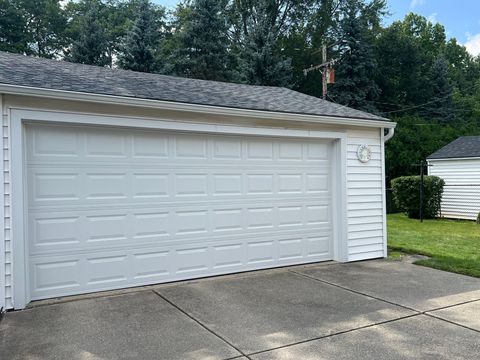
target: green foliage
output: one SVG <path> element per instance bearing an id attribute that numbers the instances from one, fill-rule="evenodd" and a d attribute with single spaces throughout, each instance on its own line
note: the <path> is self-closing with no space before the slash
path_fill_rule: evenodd
<path id="1" fill-rule="evenodd" d="M 449 71 L 449 65 L 444 55 L 440 54 L 436 59 L 432 67 L 430 79 L 431 77 L 432 95 L 433 99 L 428 104 L 426 108 L 429 115 L 443 123 L 448 122 L 452 122 L 455 116 L 453 98 L 453 87 L 450 80 Z"/>
<path id="2" fill-rule="evenodd" d="M 138 0 L 131 0 L 127 1 L 119 0 L 80 0 L 76 1 L 69 1 L 66 5 L 64 10 L 69 20 L 66 33 L 71 45 L 66 50 L 65 57 L 69 60 L 72 46 L 81 39 L 85 32 L 85 21 L 93 7 L 96 9 L 96 21 L 101 30 L 105 48 L 106 56 L 110 61 L 109 66 L 112 67 L 115 56 L 119 54 L 123 43 L 122 42 L 132 25 L 132 21 L 136 18 L 136 13 L 138 6 Z"/>
<path id="3" fill-rule="evenodd" d="M 339 52 L 341 59 L 337 67 L 337 80 L 332 89 L 332 96 L 334 100 L 344 105 L 363 110 L 374 112 L 376 111 L 375 106 L 370 102 L 377 99 L 380 91 L 373 78 L 376 62 L 373 50 L 373 40 L 369 35 L 369 19 L 364 13 L 366 6 L 364 2 L 360 0 L 346 0 L 342 10 L 342 18 L 339 23 L 339 31 L 338 38 L 340 39 Z"/>
<path id="4" fill-rule="evenodd" d="M 420 218 L 420 192 L 421 180 L 420 176 L 404 176 L 392 180 L 391 183 L 393 191 L 393 195 L 397 206 L 411 218 Z M 423 205 L 424 217 L 428 219 L 437 217 L 440 211 L 441 198 L 443 194 L 444 180 L 436 176 L 424 176 Z"/>
<path id="5" fill-rule="evenodd" d="M 0 0 L 0 50 L 5 51 L 21 53 L 26 53 L 28 48 L 28 40 L 25 35 L 23 30 L 25 25 L 21 10 L 20 9 L 13 0 Z"/>
<path id="6" fill-rule="evenodd" d="M 239 0 L 230 2 L 230 21 L 232 25 L 233 47 L 239 54 L 240 61 L 239 69 L 245 82 L 257 85 L 280 86 L 292 86 L 292 58 L 285 56 L 281 44 L 282 39 L 288 35 L 298 32 L 304 25 L 305 20 L 312 9 L 314 1 L 310 0 L 285 0 L 281 1 L 265 0 Z"/>
<path id="7" fill-rule="evenodd" d="M 134 25 L 127 34 L 124 41 L 118 61 L 119 67 L 129 70 L 144 72 L 153 72 L 156 68 L 156 63 L 155 54 L 159 39 L 160 32 L 157 28 L 163 25 L 155 22 L 155 18 L 162 19 L 164 15 L 158 15 L 154 17 L 155 11 L 159 11 L 163 12 L 163 8 L 157 9 L 151 4 L 149 0 L 140 0 L 138 6 L 136 13 L 136 19 Z"/>
<path id="8" fill-rule="evenodd" d="M 395 131 L 395 135 L 386 145 L 386 168 L 387 182 L 396 177 L 407 175 L 414 175 L 418 174 L 418 168 L 413 165 L 422 161 L 431 154 L 460 136 L 480 134 L 479 118 L 466 119 L 462 121 L 458 120 L 454 123 L 449 123 L 445 124 L 434 120 L 425 119 L 419 116 L 413 116 L 408 115 L 392 119 L 398 123 Z M 478 107 L 479 112 L 474 113 L 480 115 L 480 106 L 471 98 L 471 104 L 466 106 Z M 480 101 L 480 90 L 478 97 Z"/>
<path id="9" fill-rule="evenodd" d="M 224 14 L 226 5 L 225 1 L 211 0 L 194 0 L 191 4 L 189 10 L 183 12 L 184 17 L 178 27 L 172 39 L 175 46 L 170 57 L 170 65 L 172 68 L 172 72 L 181 76 L 200 79 L 224 81 L 234 80 L 234 70 L 235 58 L 230 49 L 230 42 L 227 35 L 228 27 Z"/>
<path id="10" fill-rule="evenodd" d="M 0 0 L 0 46 L 0 50 L 17 52 L 44 57 L 51 58 L 60 54 L 66 43 L 65 34 L 67 23 L 67 19 L 65 14 L 60 5 L 60 0 Z"/>
<path id="11" fill-rule="evenodd" d="M 111 64 L 111 58 L 108 53 L 108 45 L 106 35 L 99 20 L 99 8 L 93 4 L 83 19 L 83 25 L 79 34 L 79 38 L 73 45 L 70 53 L 67 59 L 73 62 L 92 65 L 105 66 Z"/>

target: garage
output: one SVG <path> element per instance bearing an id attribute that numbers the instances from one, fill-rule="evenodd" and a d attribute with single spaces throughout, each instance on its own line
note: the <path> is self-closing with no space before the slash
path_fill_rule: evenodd
<path id="1" fill-rule="evenodd" d="M 26 163 L 28 198 L 28 226 L 27 230 L 30 276 L 30 292 L 32 300 L 246 270 L 332 259 L 331 182 L 330 141 L 194 134 L 110 128 L 26 124 Z"/>
<path id="2" fill-rule="evenodd" d="M 0 181 L 3 185 L 0 207 L 0 306 L 6 309 L 22 309 L 33 301 L 263 269 L 328 261 L 346 262 L 387 257 L 386 235 L 384 143 L 392 136 L 395 124 L 386 119 L 286 89 L 206 81 L 102 68 L 9 54 L 0 52 L 0 106 L 2 113 L 1 138 L 3 142 Z"/>

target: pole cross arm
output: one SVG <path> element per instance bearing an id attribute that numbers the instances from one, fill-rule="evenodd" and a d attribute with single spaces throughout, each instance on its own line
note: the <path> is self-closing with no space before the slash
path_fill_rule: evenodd
<path id="1" fill-rule="evenodd" d="M 309 72 L 320 69 L 324 67 L 333 63 L 333 61 L 329 61 L 318 65 L 312 66 L 309 68 L 303 70 L 305 77 Z"/>

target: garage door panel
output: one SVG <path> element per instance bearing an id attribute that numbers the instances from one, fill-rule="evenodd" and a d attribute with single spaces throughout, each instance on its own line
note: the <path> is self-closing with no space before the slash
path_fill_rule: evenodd
<path id="1" fill-rule="evenodd" d="M 44 210 L 30 211 L 29 222 L 30 253 L 34 254 L 46 252 L 79 249 L 93 251 L 98 248 L 122 246 L 138 246 L 144 244 L 180 242 L 186 239 L 198 239 L 202 241 L 209 238 L 236 236 L 254 236 L 265 232 L 273 234 L 289 231 L 300 231 L 317 232 L 331 229 L 331 212 L 327 203 L 308 199 L 289 202 L 281 201 L 269 206 L 262 202 L 252 206 L 241 204 L 235 205 L 230 203 L 214 204 L 207 210 L 201 205 L 185 205 L 148 208 L 139 206 L 135 208 L 85 209 L 80 210 L 73 208 L 52 211 Z"/>
<path id="2" fill-rule="evenodd" d="M 121 251 L 109 250 L 98 250 L 92 253 L 84 253 L 78 252 L 66 255 L 31 256 L 29 265 L 31 275 L 30 288 L 31 296 L 36 299 L 80 293 L 143 285 L 168 281 L 172 281 L 239 271 L 251 270 L 270 267 L 331 259 L 330 248 L 330 234 L 325 230 L 321 235 L 313 237 L 307 233 L 303 234 L 273 235 L 266 234 L 247 241 L 243 238 L 211 241 L 204 240 L 197 243 L 126 249 Z"/>
<path id="3" fill-rule="evenodd" d="M 96 163 L 113 165 L 128 162 L 132 164 L 141 164 L 164 163 L 192 165 L 191 160 L 195 159 L 198 165 L 211 164 L 212 159 L 220 165 L 249 161 L 252 165 L 287 166 L 292 163 L 319 164 L 328 164 L 330 157 L 331 147 L 329 142 L 313 141 L 306 144 L 303 140 L 273 139 L 219 135 L 210 135 L 196 134 L 188 135 L 171 132 L 156 133 L 151 131 L 137 130 L 131 132 L 123 130 L 97 127 L 86 127 L 51 125 L 35 125 L 35 132 L 27 132 L 27 154 L 28 162 L 32 164 L 51 160 L 59 164 L 92 164 Z"/>
<path id="4" fill-rule="evenodd" d="M 203 172 L 167 169 L 162 167 L 161 171 L 152 171 L 152 169 L 125 170 L 126 163 L 122 169 L 97 169 L 89 164 L 89 170 L 76 168 L 57 168 L 50 166 L 30 166 L 27 173 L 27 181 L 29 188 L 29 207 L 33 209 L 44 206 L 101 205 L 116 204 L 129 206 L 133 203 L 157 202 L 162 203 L 188 201 L 196 201 L 203 197 L 207 202 L 216 199 L 244 199 L 250 201 L 262 198 L 277 200 L 314 196 L 329 196 L 330 181 L 326 168 L 324 173 L 299 170 L 295 171 L 279 171 L 263 170 L 240 173 L 223 169 L 220 174 L 217 169 L 203 169 Z"/>
<path id="5" fill-rule="evenodd" d="M 49 159 L 55 159 L 59 160 L 63 158 L 73 161 L 81 157 L 83 148 L 81 143 L 82 139 L 82 134 L 71 130 L 67 127 L 41 126 L 36 131 L 27 134 L 26 148 L 27 158 L 31 161 L 40 161 Z"/>
<path id="6" fill-rule="evenodd" d="M 30 285 L 33 293 L 42 296 L 44 293 L 48 298 L 48 294 L 53 294 L 64 291 L 80 291 L 82 286 L 80 276 L 82 270 L 80 264 L 80 260 L 74 257 L 68 258 L 62 258 L 44 259 L 40 262 L 31 261 L 30 266 Z"/>
<path id="7" fill-rule="evenodd" d="M 26 166 L 28 194 L 28 239 L 31 298 L 35 299 L 163 282 L 246 270 L 332 259 L 332 237 L 330 161 L 331 143 L 314 140 L 214 135 L 74 126 L 28 125 Z"/>
<path id="8" fill-rule="evenodd" d="M 132 135 L 132 157 L 137 161 L 151 161 L 157 159 L 161 161 L 168 158 L 169 154 L 169 139 L 168 135 L 154 134 L 150 132 L 144 132 L 138 131 Z"/>
<path id="9" fill-rule="evenodd" d="M 331 220 L 328 206 L 302 205 L 297 204 L 290 206 L 267 207 L 260 204 L 255 207 L 218 206 L 206 211 L 200 207 L 186 207 L 174 210 L 163 208 L 130 210 L 130 213 L 112 210 L 92 210 L 40 213 L 32 212 L 29 218 L 30 253 L 33 255 L 53 251 L 57 252 L 79 250 L 93 251 L 98 248 L 124 246 L 140 246 L 146 244 L 181 242 L 185 240 L 197 239 L 201 241 L 210 238 L 243 236 L 247 237 L 265 233 L 273 234 L 291 231 L 300 232 L 322 232 L 331 228 Z"/>
<path id="10" fill-rule="evenodd" d="M 85 157 L 88 159 L 97 159 L 102 158 L 113 159 L 111 158 L 122 159 L 126 158 L 130 155 L 129 146 L 129 139 L 125 133 L 113 133 L 106 129 L 99 128 L 85 133 Z"/>
<path id="11" fill-rule="evenodd" d="M 225 139 L 212 139 L 213 153 L 213 158 L 216 160 L 242 160 L 242 141 L 238 138 L 229 138 Z"/>

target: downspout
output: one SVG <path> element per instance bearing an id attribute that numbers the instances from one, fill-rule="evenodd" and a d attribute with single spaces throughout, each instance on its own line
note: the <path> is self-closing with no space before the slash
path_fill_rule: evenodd
<path id="1" fill-rule="evenodd" d="M 384 141 L 385 143 L 389 140 L 394 136 L 394 130 L 396 129 L 392 128 L 388 128 L 387 131 L 387 132 L 384 136 Z"/>

